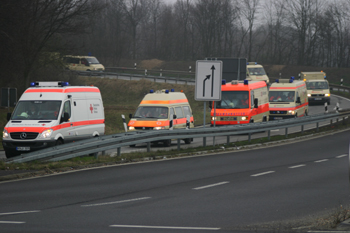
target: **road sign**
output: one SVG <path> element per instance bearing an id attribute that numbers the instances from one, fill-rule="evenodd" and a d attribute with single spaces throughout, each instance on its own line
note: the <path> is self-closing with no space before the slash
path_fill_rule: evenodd
<path id="1" fill-rule="evenodd" d="M 223 58 L 217 57 L 219 58 L 205 58 L 208 60 L 222 61 L 223 62 L 222 73 L 222 79 L 226 79 L 226 82 L 230 82 L 233 80 L 243 80 L 246 78 L 247 72 L 247 59 L 245 58 L 233 58 L 227 57 Z"/>
<path id="2" fill-rule="evenodd" d="M 1 106 L 4 107 L 14 107 L 16 105 L 17 99 L 17 88 L 1 88 Z"/>
<path id="3" fill-rule="evenodd" d="M 222 61 L 213 61 L 203 60 L 196 62 L 196 68 L 195 91 L 195 100 L 200 101 L 216 101 L 221 100 L 221 93 L 222 71 Z"/>

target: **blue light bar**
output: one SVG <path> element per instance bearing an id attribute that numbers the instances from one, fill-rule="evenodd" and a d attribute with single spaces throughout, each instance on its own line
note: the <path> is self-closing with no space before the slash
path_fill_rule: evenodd
<path id="1" fill-rule="evenodd" d="M 171 92 L 175 92 L 175 90 L 173 89 L 171 89 Z"/>
<path id="2" fill-rule="evenodd" d="M 168 94 L 169 92 L 168 88 L 167 90 L 166 88 L 165 93 Z"/>
<path id="3" fill-rule="evenodd" d="M 245 79 L 244 81 L 244 85 L 248 85 L 248 80 Z"/>
<path id="4" fill-rule="evenodd" d="M 279 79 L 276 79 L 275 82 L 278 83 L 279 83 Z"/>
<path id="5" fill-rule="evenodd" d="M 36 83 L 35 82 L 31 82 L 30 85 L 31 87 L 35 87 L 36 85 Z"/>
<path id="6" fill-rule="evenodd" d="M 293 83 L 294 79 L 290 78 L 289 83 Z"/>
<path id="7" fill-rule="evenodd" d="M 326 75 L 325 74 L 324 79 L 326 79 Z"/>
<path id="8" fill-rule="evenodd" d="M 154 93 L 154 90 L 152 89 L 151 88 L 150 93 Z"/>
<path id="9" fill-rule="evenodd" d="M 224 79 L 222 79 L 222 85 L 225 85 L 226 84 L 226 80 Z"/>
<path id="10" fill-rule="evenodd" d="M 63 87 L 64 86 L 69 86 L 69 83 L 67 82 L 61 82 L 61 86 Z"/>

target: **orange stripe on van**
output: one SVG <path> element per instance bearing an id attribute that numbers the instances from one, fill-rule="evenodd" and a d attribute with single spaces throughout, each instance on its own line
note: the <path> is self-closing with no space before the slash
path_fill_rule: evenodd
<path id="1" fill-rule="evenodd" d="M 184 103 L 188 103 L 188 100 L 186 99 L 179 99 L 177 100 L 167 100 L 163 101 L 159 100 L 160 101 L 156 100 L 142 100 L 140 104 L 161 104 L 165 105 L 169 104 Z"/>
<path id="2" fill-rule="evenodd" d="M 27 93 L 33 93 L 50 92 L 63 93 L 80 92 L 95 92 L 99 93 L 101 91 L 97 88 L 70 88 L 50 89 L 46 89 L 36 88 L 34 89 L 28 89 L 24 92 Z"/>

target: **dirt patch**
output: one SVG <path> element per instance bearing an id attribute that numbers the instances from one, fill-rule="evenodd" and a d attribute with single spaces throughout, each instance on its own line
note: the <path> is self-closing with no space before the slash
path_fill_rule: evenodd
<path id="1" fill-rule="evenodd" d="M 153 59 L 149 60 L 145 60 L 141 61 L 140 68 L 151 69 L 155 69 L 160 68 L 163 63 L 163 61 L 156 59 Z"/>

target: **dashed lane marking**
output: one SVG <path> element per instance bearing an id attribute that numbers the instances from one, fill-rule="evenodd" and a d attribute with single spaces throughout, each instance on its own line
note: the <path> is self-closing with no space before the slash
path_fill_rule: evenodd
<path id="1" fill-rule="evenodd" d="M 195 188 L 192 189 L 197 190 L 208 188 L 211 188 L 212 187 L 221 185 L 229 183 L 228 181 L 224 181 L 224 182 L 217 183 L 209 185 L 199 187 Z"/>
<path id="2" fill-rule="evenodd" d="M 99 206 L 106 205 L 117 204 L 129 202 L 144 200 L 152 198 L 150 197 L 141 197 L 143 198 L 138 198 L 125 200 L 110 202 L 101 203 L 91 204 L 85 205 L 81 205 L 81 207 L 88 207 Z"/>
<path id="3" fill-rule="evenodd" d="M 299 164 L 301 165 L 297 165 L 289 167 L 289 168 L 294 169 L 294 168 L 298 168 L 306 166 L 306 164 Z"/>
<path id="4" fill-rule="evenodd" d="M 110 225 L 110 227 L 128 228 L 140 228 L 157 229 L 166 229 L 189 230 L 220 230 L 220 228 L 216 228 L 198 227 L 183 227 L 165 226 L 154 226 L 136 225 Z"/>
<path id="5" fill-rule="evenodd" d="M 276 172 L 274 171 L 268 171 L 266 172 L 261 173 L 250 175 L 254 177 L 255 177 L 264 175 Z"/>

